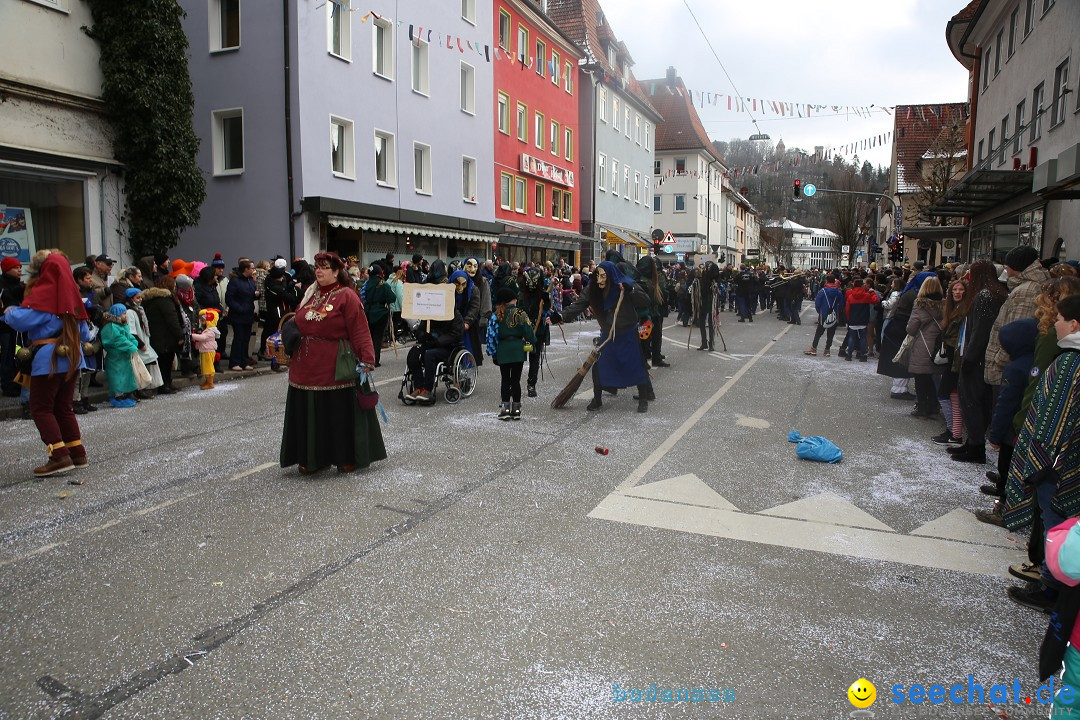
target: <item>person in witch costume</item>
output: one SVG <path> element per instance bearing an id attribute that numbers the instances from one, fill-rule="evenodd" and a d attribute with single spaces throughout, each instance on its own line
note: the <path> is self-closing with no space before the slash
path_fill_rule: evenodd
<path id="1" fill-rule="evenodd" d="M 475 362 L 480 363 L 476 359 L 483 356 L 483 347 L 480 343 L 479 329 L 480 325 L 481 291 L 474 284 L 473 280 L 465 271 L 457 270 L 450 275 L 449 282 L 455 286 L 455 305 L 457 312 L 461 314 L 463 321 L 463 345 L 473 356 Z"/>
<path id="2" fill-rule="evenodd" d="M 717 265 L 711 261 L 707 261 L 696 269 L 695 278 L 691 287 L 691 293 L 693 308 L 693 321 L 700 333 L 701 343 L 698 350 L 714 350 L 715 331 L 713 314 L 714 310 L 714 292 L 720 276 L 719 269 Z"/>
<path id="3" fill-rule="evenodd" d="M 475 290 L 479 294 L 480 300 L 479 316 L 475 324 L 469 325 L 466 329 L 466 335 L 471 339 L 475 360 L 478 367 L 483 364 L 483 354 L 482 347 L 486 338 L 488 322 L 493 310 L 492 297 L 492 292 L 489 282 L 481 271 L 478 257 L 468 257 L 462 268 L 471 280 Z"/>
<path id="4" fill-rule="evenodd" d="M 650 299 L 629 277 L 625 275 L 610 260 L 599 263 L 583 296 L 563 310 L 562 322 L 572 322 L 588 307 L 600 325 L 600 343 L 611 336 L 611 341 L 604 346 L 597 361 L 592 367 L 593 397 L 587 408 L 590 412 L 602 408 L 602 391 L 636 386 L 638 390 L 638 412 L 646 413 L 652 390 L 643 359 L 637 326 L 641 320 L 648 319 Z"/>
<path id="5" fill-rule="evenodd" d="M 65 255 L 60 250 L 39 250 L 31 259 L 29 267 L 30 277 L 21 306 L 11 306 L 4 311 L 4 322 L 16 331 L 28 333 L 33 353 L 30 386 L 30 414 L 49 453 L 47 462 L 33 470 L 34 477 L 40 478 L 88 466 L 87 454 L 81 440 L 81 433 L 73 408 L 73 396 L 80 369 L 85 368 L 83 343 L 90 339 L 87 311 Z"/>
<path id="6" fill-rule="evenodd" d="M 536 340 L 532 352 L 528 353 L 527 397 L 537 397 L 536 385 L 538 380 L 541 357 L 543 347 L 550 344 L 550 321 L 551 301 L 545 285 L 547 281 L 540 267 L 531 267 L 524 272 L 522 288 L 519 293 L 519 307 L 527 313 L 530 319 Z"/>
<path id="7" fill-rule="evenodd" d="M 300 474 L 308 475 L 335 464 L 343 474 L 387 457 L 375 409 L 365 410 L 359 405 L 357 377 L 338 379 L 338 354 L 347 346 L 371 376 L 374 364 L 374 350 L 363 306 L 341 259 L 336 253 L 324 252 L 315 256 L 315 282 L 308 288 L 293 320 L 286 324 L 282 334 L 294 321 L 299 337 L 298 346 L 290 351 L 289 384 L 280 452 L 280 467 L 299 465 Z"/>

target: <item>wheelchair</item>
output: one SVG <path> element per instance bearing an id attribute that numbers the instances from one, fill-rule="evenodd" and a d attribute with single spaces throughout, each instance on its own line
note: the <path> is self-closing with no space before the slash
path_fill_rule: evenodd
<path id="1" fill-rule="evenodd" d="M 432 397 L 435 398 L 439 393 L 440 384 L 443 388 L 442 395 L 449 404 L 456 404 L 461 398 L 471 396 L 476 389 L 477 367 L 474 356 L 465 347 L 459 347 L 452 351 L 448 360 L 440 362 L 436 367 L 435 379 L 432 390 Z M 406 405 L 414 405 L 416 401 L 407 397 L 414 389 L 411 369 L 407 368 L 397 397 Z"/>

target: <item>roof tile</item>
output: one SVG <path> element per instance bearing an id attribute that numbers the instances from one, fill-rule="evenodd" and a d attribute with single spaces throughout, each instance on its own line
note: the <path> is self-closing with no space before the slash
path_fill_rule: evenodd
<path id="1" fill-rule="evenodd" d="M 915 180 L 923 175 L 918 163 L 939 137 L 943 136 L 954 123 L 964 127 L 968 121 L 968 102 L 956 103 L 908 105 L 899 105 L 895 108 L 893 140 L 896 150 L 896 166 L 897 190 L 901 193 L 914 192 L 919 188 Z"/>

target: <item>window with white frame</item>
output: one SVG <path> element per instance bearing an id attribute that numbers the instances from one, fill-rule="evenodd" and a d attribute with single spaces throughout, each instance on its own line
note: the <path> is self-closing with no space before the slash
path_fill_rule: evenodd
<path id="1" fill-rule="evenodd" d="M 647 151 L 651 149 L 651 124 L 645 122 L 644 139 L 644 146 Z"/>
<path id="2" fill-rule="evenodd" d="M 1001 144 L 998 159 L 998 164 L 1004 164 L 1006 157 L 1006 151 L 1009 144 L 1008 128 L 1009 124 L 1009 116 L 1007 115 L 1002 119 L 1000 128 L 1001 132 Z"/>
<path id="3" fill-rule="evenodd" d="M 499 92 L 497 103 L 497 125 L 499 132 L 509 135 L 510 131 L 509 120 L 509 98 L 504 92 Z"/>
<path id="4" fill-rule="evenodd" d="M 661 195 L 657 194 L 653 194 L 653 213 L 662 213 L 662 204 Z"/>
<path id="5" fill-rule="evenodd" d="M 525 178 L 515 176 L 514 181 L 515 188 L 514 193 L 514 208 L 516 212 L 523 214 L 527 212 L 527 184 Z"/>
<path id="6" fill-rule="evenodd" d="M 396 159 L 395 136 L 391 133 L 375 129 L 375 176 L 377 184 L 389 187 L 396 187 Z"/>
<path id="7" fill-rule="evenodd" d="M 624 132 L 626 138 L 630 138 L 632 130 L 631 125 L 631 111 L 629 106 L 624 106 Z"/>
<path id="8" fill-rule="evenodd" d="M 1018 29 L 1020 7 L 1016 6 L 1012 11 L 1009 22 L 1008 43 L 1008 58 L 1012 58 L 1015 53 L 1016 37 Z"/>
<path id="9" fill-rule="evenodd" d="M 518 102 L 516 112 L 516 120 L 517 124 L 516 129 L 517 133 L 517 137 L 521 142 L 528 142 L 528 110 L 525 104 Z"/>
<path id="10" fill-rule="evenodd" d="M 243 109 L 239 108 L 216 110 L 212 114 L 213 129 L 213 149 L 214 175 L 226 175 L 239 174 L 244 171 L 244 142 Z"/>
<path id="11" fill-rule="evenodd" d="M 1054 4 L 1056 0 L 1043 0 L 1042 12 L 1045 14 Z"/>
<path id="12" fill-rule="evenodd" d="M 1055 70 L 1054 81 L 1054 94 L 1051 111 L 1051 120 L 1050 124 L 1051 130 L 1064 122 L 1066 113 L 1067 95 L 1069 91 L 1068 82 L 1069 59 L 1065 59 Z"/>
<path id="13" fill-rule="evenodd" d="M 462 111 L 471 114 L 475 114 L 475 71 L 474 67 L 461 61 L 460 68 L 460 107 Z"/>
<path id="14" fill-rule="evenodd" d="M 1035 19 L 1036 19 L 1036 0 L 1026 0 L 1024 34 L 1025 38 L 1033 31 Z"/>
<path id="15" fill-rule="evenodd" d="M 614 131 L 621 131 L 621 113 L 620 102 L 617 97 L 613 97 L 612 102 L 613 119 Z"/>
<path id="16" fill-rule="evenodd" d="M 554 50 L 551 51 L 551 65 L 550 69 L 551 75 L 551 81 L 554 85 L 559 86 L 561 79 L 561 59 L 559 54 Z"/>
<path id="17" fill-rule="evenodd" d="M 351 60 L 351 27 L 348 3 L 341 0 L 327 0 L 326 4 L 328 15 L 328 53 L 347 61 Z"/>
<path id="18" fill-rule="evenodd" d="M 538 112 L 534 113 L 534 144 L 537 149 L 543 150 L 544 143 L 545 121 L 544 115 Z"/>
<path id="19" fill-rule="evenodd" d="M 511 18 L 509 14 L 505 10 L 500 10 L 499 17 L 499 35 L 498 39 L 499 47 L 505 51 L 509 50 Z"/>
<path id="20" fill-rule="evenodd" d="M 600 87 L 598 94 L 598 103 L 599 117 L 600 121 L 606 123 L 608 119 L 607 106 L 607 92 L 604 87 Z"/>
<path id="21" fill-rule="evenodd" d="M 518 27 L 517 50 L 517 60 L 522 63 L 527 63 L 529 59 L 528 54 L 530 48 L 529 39 L 529 29 L 519 23 Z"/>
<path id="22" fill-rule="evenodd" d="M 475 25 L 476 21 L 476 0 L 461 0 L 461 15 L 463 19 L 472 24 Z"/>
<path id="23" fill-rule="evenodd" d="M 674 194 L 674 212 L 682 213 L 686 212 L 686 194 Z"/>
<path id="24" fill-rule="evenodd" d="M 995 77 L 1000 73 L 1001 65 L 1001 53 L 1003 42 L 1004 29 L 1000 29 L 997 34 L 994 56 L 995 60 L 995 69 L 994 71 Z"/>
<path id="25" fill-rule="evenodd" d="M 574 91 L 573 86 L 573 79 L 574 75 L 573 71 L 573 67 L 570 62 L 565 62 L 563 70 L 563 80 L 565 92 L 572 95 Z"/>
<path id="26" fill-rule="evenodd" d="M 1026 99 L 1021 101 L 1016 105 L 1014 140 L 1014 155 L 1020 153 L 1022 144 L 1022 137 L 1024 129 L 1026 109 Z"/>
<path id="27" fill-rule="evenodd" d="M 620 195 L 620 161 L 613 159 L 612 164 L 611 191 L 616 197 Z"/>
<path id="28" fill-rule="evenodd" d="M 638 171 L 634 171 L 634 202 L 640 205 L 642 201 L 641 188 L 641 173 Z"/>
<path id="29" fill-rule="evenodd" d="M 534 191 L 534 213 L 538 216 L 543 217 L 546 205 L 546 188 L 544 184 L 537 182 Z"/>
<path id="30" fill-rule="evenodd" d="M 654 168 L 653 172 L 654 176 L 659 176 L 662 172 L 662 159 L 654 159 Z"/>
<path id="31" fill-rule="evenodd" d="M 982 55 L 982 89 L 984 92 L 987 88 L 989 83 L 991 49 L 987 48 L 986 52 Z"/>
<path id="32" fill-rule="evenodd" d="M 1029 144 L 1034 142 L 1041 137 L 1041 133 L 1042 117 L 1044 113 L 1043 103 L 1044 87 L 1044 83 L 1040 83 L 1033 89 L 1032 100 L 1032 116 L 1031 127 L 1029 135 Z"/>
<path id="33" fill-rule="evenodd" d="M 635 112 L 635 140 L 636 144 L 640 146 L 642 143 L 642 129 L 641 116 Z"/>
<path id="34" fill-rule="evenodd" d="M 331 142 L 331 153 L 332 171 L 335 176 L 354 179 L 355 175 L 354 123 L 348 119 L 330 116 Z"/>
<path id="35" fill-rule="evenodd" d="M 565 160 L 572 162 L 573 160 L 573 133 L 572 128 L 564 127 L 563 136 L 563 148 Z"/>
<path id="36" fill-rule="evenodd" d="M 215 52 L 238 49 L 240 45 L 241 26 L 240 21 L 240 0 L 210 0 L 209 19 L 210 51 Z"/>
<path id="37" fill-rule="evenodd" d="M 551 121 L 550 125 L 549 146 L 550 152 L 554 155 L 559 155 L 560 131 L 560 124 L 554 121 Z"/>
<path id="38" fill-rule="evenodd" d="M 984 152 L 985 152 L 985 140 L 979 140 L 978 145 L 978 162 L 982 162 L 985 156 Z"/>
<path id="39" fill-rule="evenodd" d="M 652 189 L 651 188 L 651 182 L 650 178 L 646 175 L 643 179 L 641 201 L 642 204 L 647 205 L 648 203 L 648 198 L 650 197 Z"/>
<path id="40" fill-rule="evenodd" d="M 510 173 L 502 172 L 500 175 L 500 208 L 504 210 L 512 210 L 513 206 L 513 177 Z"/>
<path id="41" fill-rule="evenodd" d="M 429 44 L 418 37 L 411 43 L 412 71 L 412 90 L 427 97 L 430 93 Z"/>
<path id="42" fill-rule="evenodd" d="M 372 29 L 373 35 L 373 72 L 377 75 L 389 79 L 393 79 L 393 46 L 394 28 L 393 21 L 384 16 L 374 20 Z"/>
<path id="43" fill-rule="evenodd" d="M 432 194 L 432 181 L 431 148 L 425 144 L 414 142 L 414 151 L 413 155 L 414 163 L 414 188 L 417 193 L 428 195 Z"/>
<path id="44" fill-rule="evenodd" d="M 993 158 L 997 153 L 996 136 L 996 127 L 989 130 L 987 143 L 988 147 L 988 165 L 992 164 Z"/>
<path id="45" fill-rule="evenodd" d="M 462 199 L 466 202 L 473 203 L 477 203 L 477 159 L 466 156 L 462 156 Z"/>
<path id="46" fill-rule="evenodd" d="M 675 158 L 675 175 L 684 175 L 686 172 L 686 157 L 680 158 Z"/>
<path id="47" fill-rule="evenodd" d="M 535 55 L 534 59 L 535 63 L 535 70 L 538 75 L 542 77 L 545 76 L 545 69 L 547 53 L 547 44 L 538 38 L 535 43 Z M 541 213 L 543 209 L 543 206 L 541 206 Z"/>
<path id="48" fill-rule="evenodd" d="M 624 164 L 623 173 L 624 171 L 623 180 L 623 186 L 625 189 L 624 197 L 628 202 L 631 198 L 631 170 L 630 166 Z"/>
<path id="49" fill-rule="evenodd" d="M 597 165 L 597 186 L 599 190 L 606 191 L 607 179 L 607 156 L 603 153 L 599 153 Z"/>

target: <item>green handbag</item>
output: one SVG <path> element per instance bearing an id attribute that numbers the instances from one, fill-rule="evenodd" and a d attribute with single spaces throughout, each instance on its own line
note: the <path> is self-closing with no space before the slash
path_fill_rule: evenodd
<path id="1" fill-rule="evenodd" d="M 358 376 L 356 369 L 358 361 L 351 347 L 347 341 L 343 339 L 339 341 L 336 359 L 335 376 L 336 380 L 344 382 L 354 381 Z"/>

